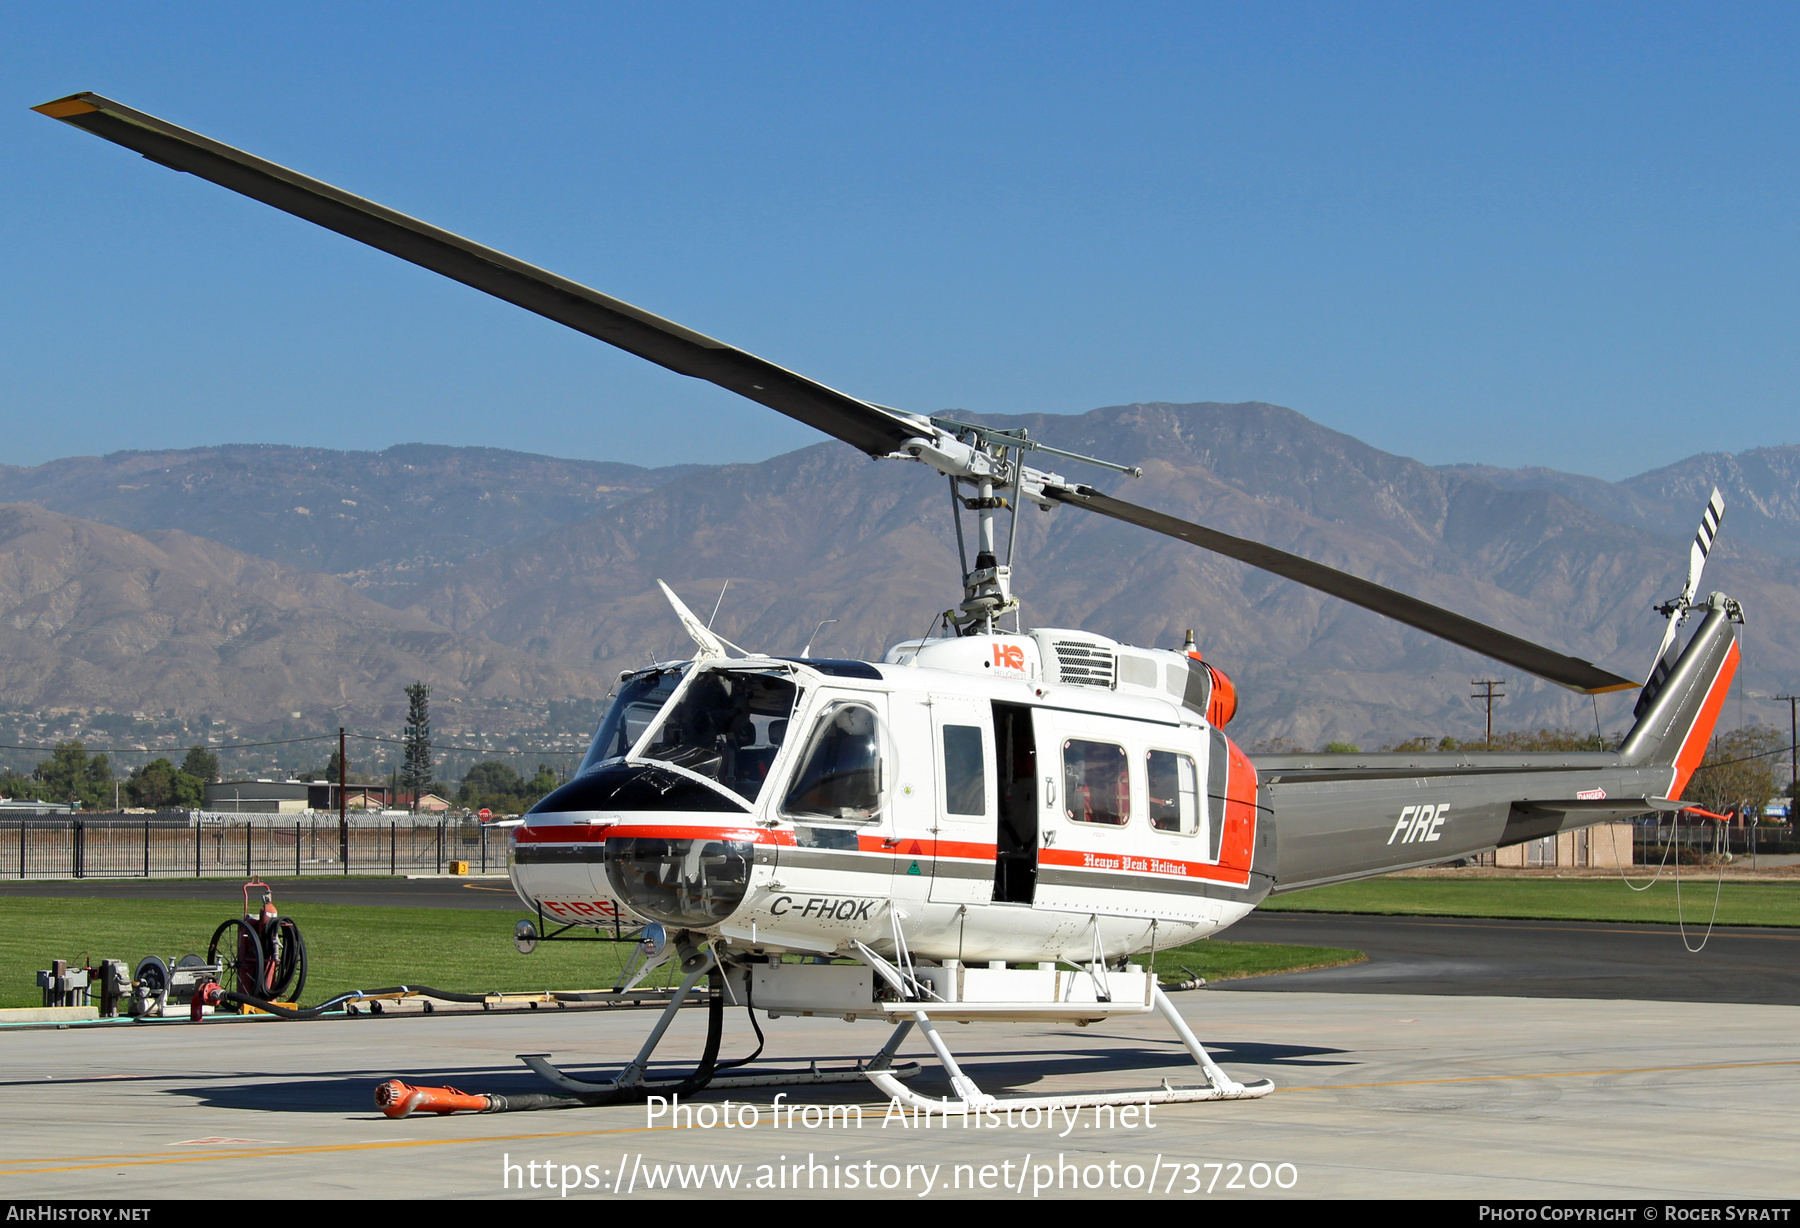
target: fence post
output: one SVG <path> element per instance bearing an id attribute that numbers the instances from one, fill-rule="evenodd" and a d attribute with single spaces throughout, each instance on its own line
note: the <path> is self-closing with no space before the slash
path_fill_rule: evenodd
<path id="1" fill-rule="evenodd" d="M 245 827 L 246 831 L 246 878 L 253 877 L 252 864 L 252 847 L 253 821 L 246 821 Z"/>
<path id="2" fill-rule="evenodd" d="M 144 834 L 143 855 L 144 869 L 143 876 L 147 879 L 150 875 L 150 855 L 151 823 L 147 818 L 144 825 Z"/>
<path id="3" fill-rule="evenodd" d="M 481 859 L 481 871 L 485 875 L 487 871 L 487 829 L 484 824 L 480 829 Z"/>
<path id="4" fill-rule="evenodd" d="M 71 830 L 72 834 L 71 849 L 71 854 L 73 877 L 79 879 L 84 877 L 84 842 L 85 826 L 81 820 L 73 820 Z"/>
<path id="5" fill-rule="evenodd" d="M 390 820 L 390 875 L 397 874 L 397 822 Z"/>
<path id="6" fill-rule="evenodd" d="M 20 859 L 19 872 L 19 879 L 26 879 L 27 829 L 26 820 L 21 819 L 20 823 L 19 844 Z"/>
<path id="7" fill-rule="evenodd" d="M 198 813 L 196 813 L 193 827 L 195 851 L 195 879 L 201 878 L 201 845 L 202 821 Z"/>
<path id="8" fill-rule="evenodd" d="M 440 818 L 436 839 L 436 873 L 443 874 L 445 855 L 444 843 L 445 831 L 445 822 Z"/>
<path id="9" fill-rule="evenodd" d="M 295 875 L 297 879 L 301 876 L 301 835 L 302 823 L 297 819 L 295 827 Z"/>

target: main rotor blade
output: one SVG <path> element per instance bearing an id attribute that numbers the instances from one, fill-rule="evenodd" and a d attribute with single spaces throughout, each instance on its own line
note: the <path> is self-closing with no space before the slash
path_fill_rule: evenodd
<path id="1" fill-rule="evenodd" d="M 816 428 L 874 456 L 885 455 L 922 431 L 904 418 L 597 291 L 332 186 L 91 93 L 82 92 L 32 109 L 135 151 L 156 162 L 195 175 L 510 302 L 679 373 L 713 383 Z"/>
<path id="2" fill-rule="evenodd" d="M 1640 684 L 1605 671 L 1588 662 L 1553 651 L 1442 608 L 1306 558 L 1119 500 L 1084 485 L 1075 488 L 1047 486 L 1044 493 L 1052 499 L 1158 532 L 1265 570 L 1386 616 L 1470 650 L 1580 692 L 1593 694 L 1637 688 Z"/>

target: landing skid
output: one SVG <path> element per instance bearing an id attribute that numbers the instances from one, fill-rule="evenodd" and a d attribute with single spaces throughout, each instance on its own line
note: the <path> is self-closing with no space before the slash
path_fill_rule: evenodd
<path id="1" fill-rule="evenodd" d="M 706 1090 L 857 1083 L 870 1074 L 866 1065 L 822 1069 L 813 1061 L 806 1070 L 773 1070 L 755 1074 L 715 1076 L 706 1084 Z M 560 1089 L 576 1094 L 589 1095 L 639 1091 L 651 1094 L 681 1086 L 684 1079 L 641 1079 L 628 1085 L 620 1079 L 596 1082 L 579 1079 L 564 1072 L 549 1061 L 547 1054 L 522 1054 L 518 1057 L 535 1073 Z M 883 1072 L 885 1077 L 904 1080 L 916 1077 L 923 1069 L 918 1062 L 909 1062 Z"/>
<path id="2" fill-rule="evenodd" d="M 1164 1080 L 1158 1089 L 1041 1097 L 995 1097 L 983 1092 L 962 1070 L 931 1019 L 932 1008 L 926 1003 L 908 1004 L 912 1018 L 902 1020 L 882 1052 L 864 1072 L 867 1078 L 892 1099 L 911 1108 L 938 1114 L 962 1114 L 992 1110 L 1072 1108 L 1107 1105 L 1158 1104 L 1260 1098 L 1275 1089 L 1272 1081 L 1263 1078 L 1246 1084 L 1233 1081 L 1217 1066 L 1158 985 L 1150 986 L 1155 1009 L 1168 1022 L 1207 1077 L 1206 1085 L 1180 1086 Z M 888 1070 L 882 1056 L 890 1057 L 914 1025 L 922 1031 L 949 1076 L 956 1099 L 934 1099 L 920 1095 L 901 1084 L 895 1072 Z"/>
<path id="3" fill-rule="evenodd" d="M 738 1088 L 856 1083 L 877 1068 L 888 1080 L 909 1079 L 920 1073 L 921 1067 L 916 1061 L 892 1067 L 892 1058 L 910 1025 L 899 1030 L 872 1062 L 848 1067 L 821 1069 L 815 1061 L 806 1070 L 770 1070 L 754 1074 L 714 1075 L 701 1081 L 692 1076 L 680 1079 L 648 1079 L 647 1072 L 651 1056 L 678 1011 L 702 976 L 712 968 L 711 955 L 681 982 L 635 1058 L 613 1079 L 597 1081 L 580 1079 L 561 1070 L 544 1053 L 516 1055 L 533 1072 L 560 1089 L 579 1096 L 605 1098 L 653 1094 L 670 1090 L 734 1089 Z"/>

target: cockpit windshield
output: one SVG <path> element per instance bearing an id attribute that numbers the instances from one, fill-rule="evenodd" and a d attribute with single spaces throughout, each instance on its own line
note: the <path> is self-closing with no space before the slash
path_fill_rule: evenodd
<path id="1" fill-rule="evenodd" d="M 577 774 L 582 774 L 608 760 L 624 757 L 649 727 L 676 689 L 688 667 L 685 663 L 679 666 L 651 669 L 629 676 L 624 680 L 603 719 Z"/>
<path id="2" fill-rule="evenodd" d="M 668 762 L 709 778 L 754 803 L 786 736 L 800 690 L 785 672 L 722 669 L 697 675 L 662 720 L 638 755 Z"/>

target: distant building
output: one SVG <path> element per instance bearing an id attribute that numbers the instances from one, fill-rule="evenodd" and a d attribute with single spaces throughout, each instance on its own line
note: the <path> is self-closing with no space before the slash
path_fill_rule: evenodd
<path id="1" fill-rule="evenodd" d="M 339 787 L 336 782 L 290 780 L 280 781 L 268 779 L 226 781 L 204 785 L 203 808 L 209 812 L 257 814 L 290 814 L 337 811 Z M 389 809 L 389 789 L 385 786 L 349 785 L 346 791 L 346 809 Z"/>
<path id="2" fill-rule="evenodd" d="M 256 814 L 299 814 L 311 809 L 308 782 L 292 779 L 277 781 L 269 779 L 231 780 L 206 784 L 203 789 L 203 809 L 213 812 Z"/>
<path id="3" fill-rule="evenodd" d="M 1628 866 L 1634 864 L 1634 826 L 1627 822 L 1602 824 L 1580 830 L 1564 832 L 1500 849 L 1483 856 L 1494 858 L 1486 863 L 1500 867 L 1552 867 L 1575 868 Z"/>
<path id="4" fill-rule="evenodd" d="M 54 803 L 23 799 L 0 798 L 0 815 L 16 817 L 34 815 L 60 815 L 73 813 L 72 807 L 65 803 Z"/>

